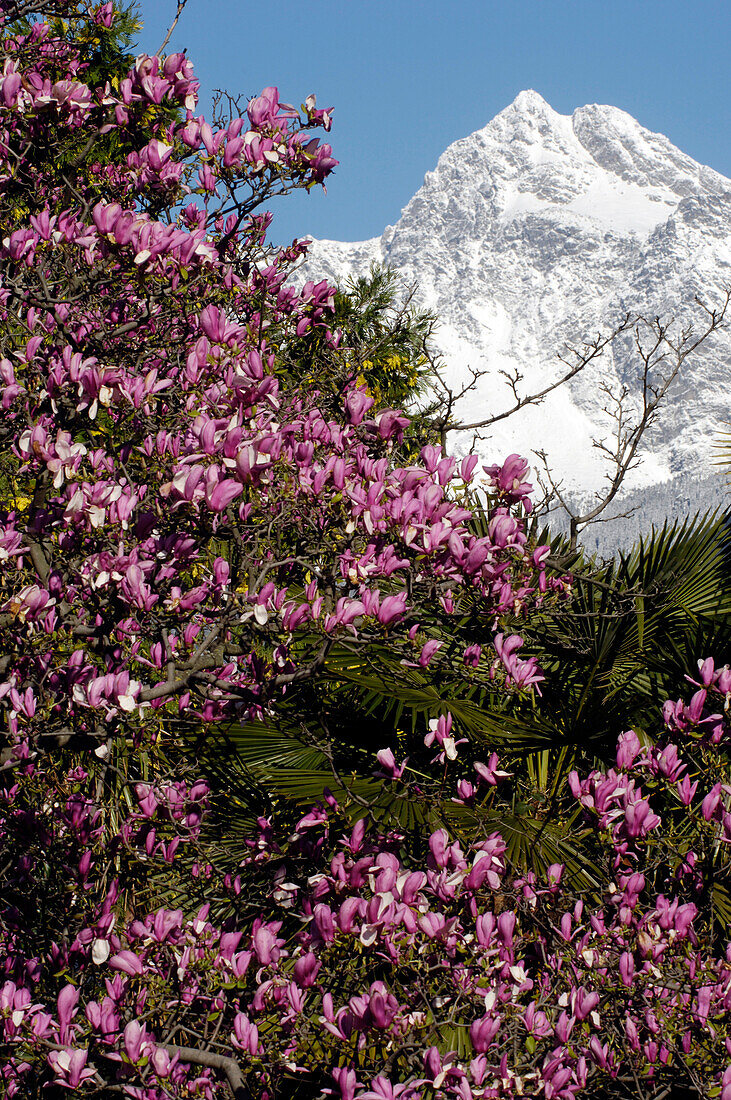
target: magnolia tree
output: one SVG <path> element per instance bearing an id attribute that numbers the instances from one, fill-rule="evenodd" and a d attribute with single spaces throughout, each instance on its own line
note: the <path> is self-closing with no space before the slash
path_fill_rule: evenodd
<path id="1" fill-rule="evenodd" d="M 668 704 L 665 735 L 649 750 L 630 732 L 619 738 L 615 768 L 570 777 L 571 792 L 590 829 L 592 860 L 601 880 L 589 904 L 564 881 L 562 865 L 551 866 L 544 877 L 507 873 L 504 839 L 496 832 L 466 848 L 441 829 L 429 836 L 426 856 L 412 855 L 404 834 L 379 832 L 361 819 L 353 828 L 330 797 L 280 837 L 265 818 L 235 873 L 221 874 L 205 838 L 206 782 L 147 781 L 134 784 L 124 805 L 111 806 L 96 795 L 93 774 L 82 765 L 64 771 L 35 765 L 22 766 L 2 803 L 4 984 L 0 989 L 5 1095 L 43 1095 L 49 1085 L 104 1096 L 118 1093 L 147 1100 L 166 1097 L 333 1096 L 346 1100 L 390 1100 L 394 1097 L 612 1097 L 731 1096 L 730 1039 L 731 953 L 708 920 L 707 893 L 721 848 L 731 842 L 728 772 L 721 751 L 730 731 L 724 717 L 706 705 L 708 694 L 727 698 L 731 674 L 707 661 L 701 667 L 701 686 L 689 704 Z M 159 881 L 166 896 L 182 893 L 183 904 L 148 901 L 145 886 Z M 694 758 L 701 761 L 703 780 L 691 779 Z"/>
<path id="2" fill-rule="evenodd" d="M 0 699 L 4 731 L 0 812 L 2 1081 L 7 1096 L 62 1095 L 61 1090 L 140 1098 L 326 1094 L 367 1099 L 435 1093 L 484 1096 L 669 1095 L 675 1081 L 703 1095 L 731 1094 L 724 1037 L 729 964 L 702 902 L 729 835 L 723 720 L 704 711 L 707 690 L 728 691 L 728 674 L 705 664 L 700 695 L 667 711 L 672 729 L 695 746 L 688 766 L 673 743 L 646 750 L 629 734 L 620 743 L 616 770 L 572 778 L 573 796 L 586 814 L 595 890 L 590 914 L 557 865 L 540 878 L 510 874 L 501 835 L 481 835 L 468 847 L 438 829 L 428 841 L 367 826 L 329 795 L 290 832 L 265 819 L 236 866 L 207 818 L 210 787 L 189 746 L 232 720 L 255 727 L 318 675 L 335 646 L 356 656 L 379 644 L 414 669 L 445 661 L 506 691 L 530 691 L 542 678 L 513 624 L 543 601 L 566 598 L 566 583 L 545 577 L 546 547 L 529 546 L 522 518 L 530 509 L 524 462 L 516 456 L 482 471 L 488 494 L 485 534 L 476 535 L 468 502 L 478 460 L 456 461 L 430 445 L 408 466 L 400 456 L 408 417 L 376 403 L 350 362 L 347 336 L 328 324 L 333 291 L 324 283 L 296 290 L 286 279 L 304 246 L 269 250 L 262 203 L 293 188 L 321 185 L 337 162 L 313 132 L 332 123 L 311 95 L 297 112 L 270 89 L 213 126 L 198 114 L 193 70 L 184 54 L 126 59 L 114 50 L 115 6 L 60 3 L 27 20 L 42 4 L 7 3 L 0 84 L 0 339 L 3 409 L 0 478 Z M 449 714 L 439 713 L 422 746 L 459 807 L 497 798 L 498 762 L 462 748 Z M 314 331 L 343 376 L 341 393 L 320 393 L 297 378 L 298 342 Z M 465 614 L 482 623 L 482 642 L 448 648 L 436 624 Z M 386 745 L 373 764 L 386 786 L 419 782 Z M 699 758 L 714 784 L 690 778 Z M 639 783 L 657 789 L 652 806 Z"/>

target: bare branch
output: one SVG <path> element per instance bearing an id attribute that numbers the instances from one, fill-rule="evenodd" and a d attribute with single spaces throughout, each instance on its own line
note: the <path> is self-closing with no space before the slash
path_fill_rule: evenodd
<path id="1" fill-rule="evenodd" d="M 248 1094 L 245 1089 L 243 1076 L 238 1064 L 233 1058 L 213 1052 L 190 1047 L 179 1046 L 170 1043 L 158 1044 L 158 1049 L 163 1049 L 173 1056 L 177 1054 L 182 1061 L 219 1070 L 225 1076 L 234 1100 L 248 1100 Z"/>
<path id="2" fill-rule="evenodd" d="M 609 485 L 604 492 L 597 492 L 595 505 L 581 513 L 574 510 L 560 492 L 548 468 L 545 452 L 536 452 L 543 462 L 553 492 L 569 519 L 570 545 L 575 549 L 579 535 L 588 525 L 623 517 L 602 515 L 618 494 L 629 472 L 639 465 L 641 458 L 638 452 L 643 438 L 654 423 L 671 386 L 679 375 L 687 358 L 723 324 L 731 299 L 731 290 L 727 290 L 719 308 L 709 308 L 697 296 L 695 300 L 706 316 L 706 324 L 696 337 L 690 325 L 685 325 L 675 337 L 672 333 L 674 318 L 663 322 L 658 316 L 650 319 L 640 315 L 632 322 L 635 348 L 640 362 L 640 408 L 633 417 L 629 407 L 632 394 L 625 384 L 616 392 L 603 379 L 599 386 L 606 396 L 604 411 L 614 424 L 612 445 L 604 439 L 593 439 L 593 445 L 610 461 L 610 471 L 606 476 Z"/>
<path id="3" fill-rule="evenodd" d="M 187 4 L 187 0 L 178 0 L 176 14 L 173 20 L 161 45 L 156 52 L 156 56 L 160 56 L 167 45 L 178 22 L 183 11 Z"/>
<path id="4" fill-rule="evenodd" d="M 550 393 L 572 380 L 603 352 L 604 348 L 636 322 L 628 313 L 611 332 L 585 344 L 581 351 L 567 345 L 567 351 L 558 356 L 558 360 L 570 368 L 551 383 L 535 393 L 523 396 L 519 395 L 518 386 L 523 376 L 516 370 L 514 374 L 504 371 L 499 371 L 506 379 L 515 398 L 514 404 L 502 412 L 475 422 L 458 422 L 450 424 L 448 430 L 463 431 L 489 427 L 513 415 L 525 406 L 539 404 Z M 567 356 L 572 356 L 575 360 L 571 363 Z M 479 372 L 480 375 L 488 372 Z"/>

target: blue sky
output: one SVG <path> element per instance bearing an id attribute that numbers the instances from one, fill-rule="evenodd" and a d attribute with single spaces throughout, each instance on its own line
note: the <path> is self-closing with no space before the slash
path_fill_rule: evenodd
<path id="1" fill-rule="evenodd" d="M 691 156 L 730 177 L 731 23 L 728 0 L 459 0 L 278 0 L 277 4 L 235 0 L 189 0 L 167 50 L 187 48 L 202 84 L 201 109 L 207 113 L 213 88 L 220 87 L 250 97 L 269 84 L 278 84 L 282 99 L 297 104 L 314 91 L 320 105 L 336 108 L 330 141 L 340 165 L 328 183 L 328 194 L 293 195 L 274 204 L 273 239 L 284 242 L 306 234 L 343 240 L 358 240 L 380 234 L 398 215 L 449 143 L 483 126 L 524 88 L 536 88 L 558 112 L 569 113 L 584 103 L 608 103 L 628 111 L 649 129 L 660 131 Z M 140 0 L 144 27 L 139 48 L 155 52 L 174 14 L 177 0 Z"/>

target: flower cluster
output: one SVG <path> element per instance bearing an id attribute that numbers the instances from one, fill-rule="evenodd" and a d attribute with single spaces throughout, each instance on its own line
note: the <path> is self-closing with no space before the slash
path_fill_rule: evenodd
<path id="1" fill-rule="evenodd" d="M 519 876 L 507 870 L 505 841 L 498 832 L 467 846 L 438 828 L 423 850 L 409 853 L 405 835 L 368 826 L 365 818 L 350 827 L 332 798 L 303 816 L 287 837 L 262 818 L 237 869 L 225 873 L 205 837 L 208 789 L 202 781 L 133 785 L 129 809 L 111 843 L 103 828 L 90 774 L 79 768 L 61 778 L 62 800 L 57 807 L 33 805 L 32 794 L 48 764 L 25 763 L 0 808 L 0 849 L 3 855 L 2 951 L 5 977 L 0 993 L 6 1095 L 23 1096 L 46 1081 L 84 1092 L 106 1081 L 139 1100 L 189 1094 L 212 1099 L 240 1086 L 249 1095 L 278 1095 L 295 1076 L 345 1100 L 438 1094 L 457 1100 L 529 1096 L 566 1100 L 591 1095 L 622 1096 L 637 1081 L 649 1096 L 682 1079 L 688 1088 L 715 1084 L 725 1100 L 729 1091 L 725 1037 L 731 998 L 731 949 L 718 942 L 702 917 L 702 868 L 723 833 L 715 791 L 697 788 L 682 811 L 688 848 L 679 864 L 660 812 L 674 805 L 683 761 L 680 747 L 644 752 L 633 733 L 620 737 L 615 768 L 572 777 L 571 788 L 594 837 L 597 870 L 603 879 L 589 905 L 563 865 Z M 119 918 L 119 902 L 140 868 L 152 878 L 163 867 L 195 896 L 196 883 L 206 882 L 219 916 L 208 901 L 191 915 L 165 904 Z M 74 938 L 39 943 L 32 909 L 57 890 L 65 900 L 64 919 Z M 638 785 L 645 775 L 654 783 L 653 807 Z M 45 862 L 27 860 L 35 842 L 45 847 Z M 50 885 L 44 867 L 57 871 Z"/>
<path id="2" fill-rule="evenodd" d="M 197 84 L 185 55 L 143 56 L 111 86 L 84 84 L 86 64 L 74 47 L 72 18 L 64 40 L 44 21 L 5 39 L 5 79 L 0 97 L 0 222 L 0 309 L 4 324 L 2 440 L 11 464 L 1 540 L 3 661 L 0 684 L 11 736 L 36 747 L 40 731 L 104 752 L 112 723 L 141 738 L 149 712 L 207 721 L 256 718 L 286 690 L 318 673 L 333 643 L 354 649 L 386 637 L 404 661 L 427 667 L 442 645 L 433 607 L 456 619 L 468 611 L 495 632 L 495 661 L 466 646 L 461 676 L 471 667 L 513 690 L 530 690 L 542 678 L 533 659 L 519 660 L 520 637 L 502 632 L 533 603 L 561 592 L 562 581 L 546 579 L 544 548 L 529 547 L 521 515 L 530 508 L 520 459 L 487 470 L 493 492 L 487 533 L 478 536 L 470 525 L 475 457 L 458 462 L 431 444 L 408 466 L 398 461 L 409 419 L 397 409 L 377 407 L 368 391 L 351 378 L 337 407 L 293 376 L 283 383 L 281 363 L 303 334 L 318 329 L 335 355 L 342 335 L 328 328 L 335 291 L 324 282 L 295 289 L 285 277 L 304 246 L 268 251 L 257 205 L 273 194 L 322 181 L 336 163 L 311 130 L 330 127 L 331 115 L 308 97 L 302 116 L 268 88 L 243 113 L 216 129 L 195 113 Z M 96 142 L 107 148 L 108 172 L 87 163 Z M 18 192 L 33 194 L 33 213 L 18 225 Z M 95 33 L 114 27 L 114 9 L 105 10 Z M 11 691 L 33 701 L 25 709 L 12 706 Z M 73 158 L 84 170 L 58 169 Z"/>

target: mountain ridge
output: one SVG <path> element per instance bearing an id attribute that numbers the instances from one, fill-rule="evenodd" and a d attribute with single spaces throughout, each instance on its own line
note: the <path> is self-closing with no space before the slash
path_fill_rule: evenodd
<path id="1" fill-rule="evenodd" d="M 386 263 L 416 287 L 416 302 L 434 311 L 440 321 L 434 344 L 443 358 L 446 382 L 457 390 L 469 377 L 470 368 L 481 373 L 479 385 L 466 399 L 470 422 L 508 407 L 509 395 L 500 371 L 522 372 L 524 392 L 535 392 L 557 373 L 556 355 L 567 343 L 579 343 L 612 326 L 626 311 L 701 323 L 704 316 L 695 299 L 717 306 L 731 282 L 731 181 L 708 166 L 699 164 L 663 136 L 647 129 L 620 108 L 590 103 L 565 116 L 553 110 L 538 92 L 526 90 L 481 129 L 449 145 L 392 227 L 367 242 L 313 241 L 302 277 L 342 280 L 366 272 L 372 262 Z M 570 490 L 599 489 L 606 471 L 592 442 L 612 427 L 603 410 L 599 381 L 630 388 L 630 401 L 637 401 L 638 373 L 630 342 L 623 338 L 603 357 L 599 373 L 590 369 L 534 407 L 528 407 L 500 425 L 478 447 L 486 459 L 517 450 L 536 462 L 534 451 L 544 447 L 556 477 Z M 726 331 L 715 333 L 674 385 L 671 398 L 643 448 L 642 465 L 627 481 L 627 492 L 650 487 L 680 475 L 707 475 L 715 437 L 729 416 L 728 381 L 731 371 L 731 339 Z M 449 444 L 459 454 L 472 440 L 458 434 Z"/>

